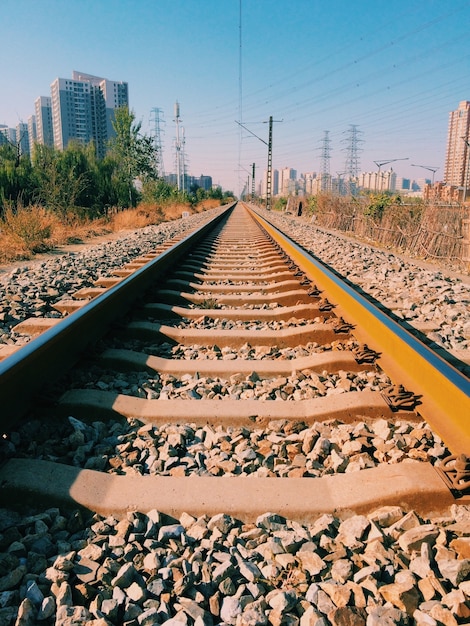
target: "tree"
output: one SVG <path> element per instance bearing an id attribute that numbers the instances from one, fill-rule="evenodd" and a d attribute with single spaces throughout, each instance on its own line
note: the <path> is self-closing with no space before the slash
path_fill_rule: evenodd
<path id="1" fill-rule="evenodd" d="M 66 218 L 68 212 L 79 207 L 88 208 L 89 199 L 93 192 L 91 182 L 89 155 L 93 151 L 77 142 L 71 142 L 64 152 L 45 145 L 35 145 L 34 164 L 38 179 L 37 201 Z"/>
<path id="2" fill-rule="evenodd" d="M 148 179 L 143 182 L 142 191 L 142 198 L 143 202 L 153 203 L 158 202 L 172 201 L 179 200 L 180 194 L 175 185 L 173 185 L 160 178 L 158 179 Z"/>
<path id="3" fill-rule="evenodd" d="M 7 204 L 15 206 L 19 204 L 24 205 L 28 204 L 33 198 L 35 187 L 35 177 L 30 158 L 28 154 L 19 155 L 15 145 L 8 143 L 0 146 L 0 209 L 4 209 Z"/>
<path id="4" fill-rule="evenodd" d="M 390 194 L 384 193 L 378 194 L 370 194 L 370 202 L 368 206 L 364 209 L 364 215 L 380 221 L 386 208 L 393 203 L 393 199 Z"/>
<path id="5" fill-rule="evenodd" d="M 116 135 L 110 142 L 111 154 L 116 162 L 117 187 L 126 191 L 127 198 L 119 197 L 121 206 L 133 206 L 137 198 L 137 191 L 133 182 L 137 177 L 143 182 L 149 179 L 155 179 L 157 176 L 155 168 L 156 158 L 156 151 L 151 138 L 141 134 L 141 122 L 135 122 L 135 114 L 126 107 L 121 107 L 115 110 L 115 119 L 113 125 Z"/>

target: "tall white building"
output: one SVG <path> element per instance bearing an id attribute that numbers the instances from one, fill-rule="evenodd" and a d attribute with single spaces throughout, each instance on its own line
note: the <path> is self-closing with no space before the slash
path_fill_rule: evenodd
<path id="1" fill-rule="evenodd" d="M 358 187 L 378 192 L 389 191 L 393 193 L 396 189 L 397 174 L 391 169 L 387 171 L 375 172 L 363 172 L 358 175 Z"/>
<path id="2" fill-rule="evenodd" d="M 73 80 L 89 81 L 100 93 L 104 101 L 106 121 L 106 129 L 108 138 L 114 136 L 114 131 L 113 126 L 115 109 L 125 106 L 129 107 L 128 87 L 128 83 L 121 81 L 113 81 L 80 72 L 73 71 Z"/>
<path id="3" fill-rule="evenodd" d="M 39 96 L 35 101 L 36 134 L 36 141 L 40 144 L 50 146 L 54 144 L 52 116 L 52 101 L 51 97 L 43 96 Z"/>
<path id="4" fill-rule="evenodd" d="M 29 145 L 29 141 L 28 124 L 23 122 L 19 122 L 16 127 L 16 144 L 19 149 L 19 153 L 23 155 L 24 154 L 30 154 Z"/>
<path id="5" fill-rule="evenodd" d="M 470 131 L 470 101 L 460 101 L 458 109 L 449 113 L 449 120 L 444 177 L 444 182 L 448 185 L 460 187 L 469 187 Z"/>
<path id="6" fill-rule="evenodd" d="M 37 132 L 36 119 L 35 115 L 28 116 L 28 123 L 27 121 L 28 129 L 29 150 L 29 154 L 32 155 L 33 153 L 34 145 L 37 140 Z"/>
<path id="7" fill-rule="evenodd" d="M 288 167 L 284 168 L 280 171 L 279 182 L 279 193 L 283 196 L 287 196 L 295 193 L 296 187 L 296 180 L 297 172 L 293 169 Z"/>
<path id="8" fill-rule="evenodd" d="M 55 147 L 63 151 L 71 140 L 77 140 L 85 144 L 94 141 L 98 158 L 104 157 L 109 139 L 114 136 L 113 124 L 115 109 L 122 106 L 128 106 L 128 84 L 121 81 L 111 81 L 107 79 L 74 71 L 71 79 L 58 78 L 53 81 L 51 88 L 53 135 Z"/>

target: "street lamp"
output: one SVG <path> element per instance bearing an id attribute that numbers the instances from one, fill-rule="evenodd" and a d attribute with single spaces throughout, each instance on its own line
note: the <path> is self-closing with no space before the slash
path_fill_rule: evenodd
<path id="1" fill-rule="evenodd" d="M 439 168 L 440 167 L 422 165 L 412 164 L 411 165 L 411 166 L 416 167 L 420 167 L 429 171 L 432 172 L 432 183 L 434 186 L 434 177 L 436 172 Z"/>
<path id="2" fill-rule="evenodd" d="M 374 162 L 378 167 L 378 171 L 376 179 L 375 190 L 376 192 L 377 190 L 377 182 L 380 175 L 381 168 L 382 166 L 393 162 L 405 160 L 409 160 L 408 156 L 407 158 L 402 158 L 385 160 L 381 161 L 374 161 Z"/>

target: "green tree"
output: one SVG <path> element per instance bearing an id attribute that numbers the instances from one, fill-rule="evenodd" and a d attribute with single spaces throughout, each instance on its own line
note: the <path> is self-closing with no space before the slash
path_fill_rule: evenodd
<path id="1" fill-rule="evenodd" d="M 38 199 L 40 203 L 64 217 L 72 210 L 86 206 L 86 197 L 91 195 L 88 159 L 84 147 L 76 142 L 71 142 L 65 151 L 60 151 L 52 147 L 43 145 L 35 145 L 34 164 L 38 179 Z"/>
<path id="2" fill-rule="evenodd" d="M 158 178 L 159 179 L 147 179 L 143 181 L 142 192 L 142 201 L 150 203 L 172 201 L 179 199 L 179 193 L 176 187 L 162 179 Z"/>
<path id="3" fill-rule="evenodd" d="M 225 194 L 222 193 L 222 191 L 221 187 L 217 186 L 210 189 L 208 193 L 210 198 L 221 200 L 225 197 L 232 196 L 234 195 L 231 191 L 225 192 Z"/>
<path id="4" fill-rule="evenodd" d="M 155 179 L 157 175 L 155 167 L 156 157 L 155 149 L 151 138 L 141 133 L 141 122 L 135 122 L 135 114 L 126 107 L 116 109 L 113 125 L 116 135 L 110 142 L 111 155 L 115 160 L 117 165 L 115 182 L 119 192 L 118 202 L 122 206 L 134 206 L 138 196 L 134 183 L 134 179 L 138 178 L 143 182 L 150 179 Z M 125 190 L 127 198 L 121 193 Z"/>
<path id="5" fill-rule="evenodd" d="M 0 146 L 0 211 L 3 212 L 6 206 L 26 205 L 30 203 L 34 196 L 36 185 L 35 176 L 29 155 L 19 155 L 16 145 L 8 143 Z"/>
<path id="6" fill-rule="evenodd" d="M 275 211 L 285 211 L 287 204 L 287 198 L 283 197 L 278 197 L 280 198 L 277 198 L 273 207 Z"/>
<path id="7" fill-rule="evenodd" d="M 392 197 L 389 194 L 383 193 L 381 194 L 375 194 L 370 196 L 370 202 L 368 206 L 364 209 L 364 215 L 368 216 L 374 219 L 380 220 L 386 208 L 391 205 L 393 201 Z"/>

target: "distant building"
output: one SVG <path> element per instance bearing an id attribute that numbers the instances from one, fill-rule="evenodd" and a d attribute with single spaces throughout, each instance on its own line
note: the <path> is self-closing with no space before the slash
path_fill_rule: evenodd
<path id="1" fill-rule="evenodd" d="M 34 145 L 37 140 L 37 132 L 36 119 L 35 115 L 31 115 L 28 119 L 28 130 L 29 150 L 29 154 L 32 155 L 33 153 Z"/>
<path id="2" fill-rule="evenodd" d="M 0 125 L 0 145 L 10 144 L 16 147 L 16 129 L 10 128 L 5 125 Z"/>
<path id="3" fill-rule="evenodd" d="M 418 191 L 424 191 L 426 185 L 430 185 L 431 183 L 431 179 L 424 177 L 423 177 L 413 181 L 413 190 Z"/>
<path id="4" fill-rule="evenodd" d="M 470 141 L 470 101 L 460 101 L 458 109 L 449 113 L 449 120 L 444 177 L 444 181 L 446 185 L 468 188 L 469 179 L 469 167 L 470 149 L 469 145 Z"/>
<path id="5" fill-rule="evenodd" d="M 308 172 L 301 175 L 302 180 L 303 178 L 304 193 L 308 195 L 312 195 L 314 192 L 314 180 L 315 182 L 317 176 L 316 172 Z"/>
<path id="6" fill-rule="evenodd" d="M 276 196 L 280 194 L 279 183 L 279 172 L 277 169 L 273 169 L 272 172 L 271 186 L 271 190 L 272 196 Z M 265 198 L 267 194 L 267 170 L 264 170 L 262 179 L 261 180 L 257 192 L 260 197 Z"/>
<path id="7" fill-rule="evenodd" d="M 358 184 L 359 188 L 371 190 L 377 192 L 382 192 L 387 191 L 394 192 L 396 189 L 397 174 L 391 169 L 387 171 L 375 172 L 362 172 L 358 177 Z"/>
<path id="8" fill-rule="evenodd" d="M 111 81 L 107 79 L 74 71 L 71 79 L 61 78 L 54 79 L 51 88 L 53 135 L 55 147 L 60 150 L 65 149 L 71 140 L 77 140 L 85 144 L 93 141 L 95 145 L 97 156 L 101 158 L 105 155 L 109 139 L 115 135 L 113 125 L 116 107 L 128 106 L 128 85 L 124 82 Z"/>
<path id="9" fill-rule="evenodd" d="M 411 179 L 407 178 L 401 178 L 397 180 L 397 191 L 403 192 L 410 191 L 411 189 Z"/>
<path id="10" fill-rule="evenodd" d="M 199 178 L 198 182 L 198 186 L 206 191 L 208 191 L 212 189 L 212 176 L 202 175 Z"/>
<path id="11" fill-rule="evenodd" d="M 15 144 L 19 149 L 19 153 L 22 155 L 26 154 L 30 155 L 29 143 L 28 124 L 21 122 L 16 126 L 15 132 L 16 130 Z"/>
<path id="12" fill-rule="evenodd" d="M 296 190 L 296 182 L 297 172 L 293 169 L 288 167 L 284 168 L 280 171 L 279 182 L 279 195 L 286 196 L 295 194 Z"/>
<path id="13" fill-rule="evenodd" d="M 36 140 L 40 145 L 53 146 L 54 142 L 52 116 L 52 101 L 51 97 L 43 96 L 39 96 L 35 101 L 36 135 Z"/>
<path id="14" fill-rule="evenodd" d="M 279 194 L 279 171 L 275 168 L 272 172 L 272 194 L 275 196 Z M 267 176 L 267 171 L 266 173 L 266 178 Z"/>
<path id="15" fill-rule="evenodd" d="M 359 176 L 359 186 L 364 189 L 375 190 L 377 186 L 378 181 L 376 172 L 362 172 Z"/>

